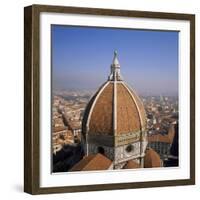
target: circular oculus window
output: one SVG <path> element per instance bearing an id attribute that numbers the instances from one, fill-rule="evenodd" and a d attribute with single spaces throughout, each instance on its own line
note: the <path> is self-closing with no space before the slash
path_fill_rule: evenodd
<path id="1" fill-rule="evenodd" d="M 131 144 L 127 146 L 125 150 L 126 150 L 127 153 L 129 153 L 133 151 L 134 150 L 134 146 Z"/>

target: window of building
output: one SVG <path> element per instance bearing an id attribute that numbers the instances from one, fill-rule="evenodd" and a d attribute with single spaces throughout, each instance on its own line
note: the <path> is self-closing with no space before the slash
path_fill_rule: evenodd
<path id="1" fill-rule="evenodd" d="M 126 150 L 127 153 L 129 153 L 133 151 L 134 150 L 134 146 L 131 144 L 127 146 L 125 150 Z"/>
<path id="2" fill-rule="evenodd" d="M 97 148 L 97 152 L 104 155 L 105 153 L 105 152 L 104 148 L 100 146 L 100 147 Z"/>

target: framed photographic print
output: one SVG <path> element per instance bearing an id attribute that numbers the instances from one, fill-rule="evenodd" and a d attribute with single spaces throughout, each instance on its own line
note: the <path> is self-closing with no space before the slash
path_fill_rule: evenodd
<path id="1" fill-rule="evenodd" d="M 88 191 L 183 185 L 190 185 L 195 183 L 195 16 L 191 14 L 185 14 L 85 8 L 39 5 L 34 5 L 24 8 L 24 70 L 25 80 L 24 89 L 25 93 L 24 116 L 24 191 L 33 194 Z"/>

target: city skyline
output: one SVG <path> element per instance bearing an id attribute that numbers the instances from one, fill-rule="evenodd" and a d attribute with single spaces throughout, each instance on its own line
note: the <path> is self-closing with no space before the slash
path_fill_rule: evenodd
<path id="1" fill-rule="evenodd" d="M 125 29 L 99 28 L 84 27 L 64 26 L 52 25 L 52 66 L 53 90 L 63 90 L 73 89 L 80 90 L 84 89 L 89 90 L 96 90 L 100 85 L 106 81 L 110 72 L 110 65 L 112 62 L 113 54 L 114 50 L 117 50 L 123 78 L 128 83 L 134 88 L 139 95 L 178 95 L 178 32 L 166 31 L 129 30 Z"/>

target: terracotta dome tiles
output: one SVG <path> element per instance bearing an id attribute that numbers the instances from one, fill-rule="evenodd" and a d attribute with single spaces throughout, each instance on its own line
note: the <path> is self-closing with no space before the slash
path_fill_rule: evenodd
<path id="1" fill-rule="evenodd" d="M 119 135 L 139 131 L 141 130 L 142 126 L 145 127 L 146 120 L 145 111 L 142 103 L 137 95 L 126 85 L 125 85 L 123 81 L 116 82 L 116 89 L 114 89 L 114 81 L 110 81 L 105 83 L 91 99 L 85 111 L 83 122 L 83 134 L 87 133 L 86 132 L 86 128 L 87 122 L 89 126 L 88 134 L 98 134 L 115 135 L 113 134 Z M 114 127 L 114 115 L 116 116 L 116 127 Z M 115 114 L 114 114 L 114 110 L 116 107 Z"/>
<path id="2" fill-rule="evenodd" d="M 137 94 L 126 84 L 125 83 L 126 86 L 130 91 L 139 109 L 141 117 L 143 127 L 147 126 L 146 125 L 146 113 L 142 102 L 139 98 Z"/>
<path id="3" fill-rule="evenodd" d="M 117 86 L 117 130 L 117 134 L 129 133 L 133 131 L 139 131 L 141 127 L 140 126 L 140 120 L 138 111 L 136 105 L 133 100 L 131 96 L 131 95 L 126 88 L 122 83 L 118 83 Z"/>
<path id="4" fill-rule="evenodd" d="M 103 90 L 99 96 L 92 111 L 89 124 L 89 133 L 96 133 L 112 135 L 113 131 L 113 86 L 114 84 L 113 83 L 109 83 Z"/>

